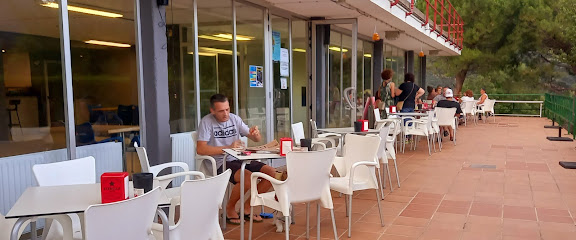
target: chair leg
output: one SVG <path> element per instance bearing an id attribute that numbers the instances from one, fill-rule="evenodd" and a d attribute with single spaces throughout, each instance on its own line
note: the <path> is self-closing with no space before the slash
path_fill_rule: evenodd
<path id="1" fill-rule="evenodd" d="M 348 195 L 345 195 L 344 199 L 345 198 L 346 213 L 346 217 L 349 217 L 349 207 L 348 203 L 349 199 L 348 200 Z"/>
<path id="2" fill-rule="evenodd" d="M 379 171 L 376 167 L 376 170 L 378 173 L 379 186 L 379 190 L 382 194 L 383 196 L 383 186 L 382 175 L 381 171 Z M 379 162 L 378 164 L 380 164 Z"/>
<path id="3" fill-rule="evenodd" d="M 251 206 L 250 211 L 250 216 L 249 233 L 249 238 L 247 239 L 251 240 L 252 238 L 253 221 L 253 208 L 255 207 Z M 288 232 L 288 229 L 286 229 L 286 232 Z"/>
<path id="4" fill-rule="evenodd" d="M 429 153 L 430 157 L 431 155 L 430 139 L 428 135 L 427 134 L 426 139 L 427 137 L 427 141 Z"/>
<path id="5" fill-rule="evenodd" d="M 347 197 L 349 197 L 348 205 L 349 203 L 348 212 L 349 215 L 348 220 L 348 236 L 350 239 L 351 235 L 351 221 L 352 215 L 351 217 L 352 202 L 352 198 L 353 194 L 351 194 Z M 378 201 L 380 201 L 379 195 L 378 197 Z"/>
<path id="6" fill-rule="evenodd" d="M 332 209 L 330 209 L 331 213 L 332 223 L 333 227 L 334 235 L 335 240 L 338 240 L 338 235 L 336 227 L 334 212 L 334 210 Z M 319 240 L 319 235 L 318 238 Z"/>
<path id="7" fill-rule="evenodd" d="M 309 214 L 310 208 L 310 204 L 308 201 L 306 204 L 306 237 L 307 239 L 311 238 L 309 236 L 309 227 L 310 223 Z"/>
<path id="8" fill-rule="evenodd" d="M 399 175 L 398 166 L 396 158 L 393 158 L 395 169 L 397 179 L 398 187 L 398 188 L 402 187 L 400 185 Z"/>
<path id="9" fill-rule="evenodd" d="M 391 175 L 389 164 L 390 163 L 386 164 L 387 173 L 389 180 L 390 190 L 392 193 L 393 189 Z M 382 195 L 382 199 L 384 199 L 384 195 Z"/>
<path id="10" fill-rule="evenodd" d="M 290 222 L 290 218 L 291 217 L 287 216 L 285 218 L 285 236 L 286 240 L 289 240 L 289 232 Z"/>
<path id="11" fill-rule="evenodd" d="M 320 239 L 320 235 L 321 231 L 320 229 L 321 223 L 320 225 L 321 220 L 320 215 L 320 203 L 321 202 L 317 201 L 317 239 Z"/>
<path id="12" fill-rule="evenodd" d="M 431 139 L 434 152 L 436 153 L 436 147 L 434 138 L 434 134 L 433 132 Z"/>
<path id="13" fill-rule="evenodd" d="M 381 196 L 378 195 L 380 195 L 378 191 L 377 191 L 378 207 L 379 214 L 381 222 L 381 226 L 384 227 L 384 223 L 382 214 L 380 200 L 381 202 Z M 349 231 L 351 231 L 350 229 Z"/>

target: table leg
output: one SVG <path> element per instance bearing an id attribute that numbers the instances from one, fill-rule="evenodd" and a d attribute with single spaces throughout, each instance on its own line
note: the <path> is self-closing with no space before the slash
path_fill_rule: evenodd
<path id="1" fill-rule="evenodd" d="M 158 215 L 162 221 L 163 229 L 163 240 L 169 240 L 169 221 L 166 214 L 165 213 L 159 206 L 156 211 Z"/>
<path id="2" fill-rule="evenodd" d="M 20 229 L 24 224 L 27 220 L 32 219 L 29 217 L 22 217 L 24 218 L 19 218 L 15 223 L 12 229 L 10 237 L 10 240 L 18 240 L 19 238 L 18 234 L 19 234 Z"/>
<path id="3" fill-rule="evenodd" d="M 242 161 L 240 172 L 240 214 L 239 212 L 240 220 L 240 239 L 244 239 L 244 223 L 243 219 L 244 213 L 244 200 L 245 202 L 244 195 L 244 184 L 245 180 L 244 177 L 244 173 L 243 175 L 246 166 L 246 162 L 244 161 Z"/>

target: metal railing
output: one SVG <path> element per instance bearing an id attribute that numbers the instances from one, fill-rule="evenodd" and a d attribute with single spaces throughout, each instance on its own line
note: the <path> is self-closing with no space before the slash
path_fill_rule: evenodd
<path id="1" fill-rule="evenodd" d="M 437 36 L 441 36 L 445 38 L 445 41 L 458 48 L 461 50 L 463 49 L 464 33 L 464 23 L 461 17 L 453 6 L 449 0 L 425 0 L 425 19 L 421 26 L 429 26 L 431 32 L 436 32 Z M 414 14 L 415 0 L 410 0 L 410 4 L 407 10 L 406 16 Z M 401 0 L 390 0 L 391 4 L 391 7 L 398 5 Z"/>
<path id="2" fill-rule="evenodd" d="M 557 123 L 564 128 L 576 138 L 575 134 L 576 130 L 576 97 L 570 96 L 565 96 L 554 94 L 550 94 L 546 93 L 545 96 L 545 109 L 544 113 L 546 117 L 552 120 Z"/>
<path id="3" fill-rule="evenodd" d="M 541 116 L 541 112 L 540 104 L 533 104 L 537 102 L 525 102 L 528 101 L 545 101 L 544 94 L 489 94 L 489 98 L 497 101 L 494 108 L 496 115 L 521 116 Z M 474 96 L 477 100 L 480 96 L 480 94 L 475 94 Z M 500 101 L 507 101 L 505 102 L 498 102 Z"/>

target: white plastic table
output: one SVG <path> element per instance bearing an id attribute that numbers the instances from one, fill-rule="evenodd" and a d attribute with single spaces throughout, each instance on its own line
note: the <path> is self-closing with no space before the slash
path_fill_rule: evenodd
<path id="1" fill-rule="evenodd" d="M 242 161 L 240 172 L 243 173 L 245 169 L 246 164 L 251 161 L 258 160 L 270 159 L 285 158 L 285 156 L 280 156 L 279 154 L 271 153 L 253 153 L 248 156 L 240 156 L 236 150 L 230 149 L 224 149 L 225 155 L 223 163 L 223 169 L 226 169 L 226 157 L 231 156 Z M 244 194 L 240 194 L 240 239 L 244 239 L 244 223 L 243 219 L 244 213 Z M 245 180 L 244 178 L 244 174 L 240 174 L 240 193 L 244 193 L 244 184 Z M 226 208 L 228 199 L 224 198 L 223 208 L 224 220 L 226 216 Z"/>
<path id="2" fill-rule="evenodd" d="M 356 132 L 353 127 L 346 127 L 342 128 L 321 128 L 316 130 L 318 131 L 330 133 L 337 133 L 342 135 L 354 133 L 352 134 L 364 134 L 362 135 L 369 134 L 378 134 L 379 132 L 379 130 L 375 129 L 368 129 L 368 131 L 364 132 Z"/>
<path id="3" fill-rule="evenodd" d="M 428 116 L 428 113 L 411 112 L 398 112 L 396 113 L 388 113 L 389 115 L 404 116 L 417 116 L 424 117 Z"/>
<path id="4" fill-rule="evenodd" d="M 12 229 L 10 240 L 17 240 L 19 230 L 25 221 L 35 217 L 75 213 L 83 213 L 90 205 L 101 204 L 101 192 L 100 183 L 95 184 L 84 184 L 56 186 L 30 187 L 26 189 L 5 217 L 6 219 L 13 218 L 18 218 Z M 158 203 L 157 213 L 160 217 L 163 224 L 163 229 L 164 239 L 169 239 L 169 222 L 165 213 L 159 208 L 170 205 L 170 200 L 162 193 Z M 65 239 L 72 236 L 65 236 Z"/>

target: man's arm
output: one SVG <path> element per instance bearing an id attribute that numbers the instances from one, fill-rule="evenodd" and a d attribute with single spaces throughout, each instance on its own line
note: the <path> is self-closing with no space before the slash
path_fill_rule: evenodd
<path id="1" fill-rule="evenodd" d="M 425 92 L 423 88 L 421 88 L 417 91 L 415 99 L 417 99 L 421 97 Z"/>
<path id="2" fill-rule="evenodd" d="M 218 155 L 223 154 L 223 149 L 236 148 L 240 147 L 242 146 L 242 142 L 240 140 L 236 140 L 232 145 L 224 146 L 211 146 L 207 144 L 207 141 L 197 141 L 197 154 L 202 155 Z"/>

